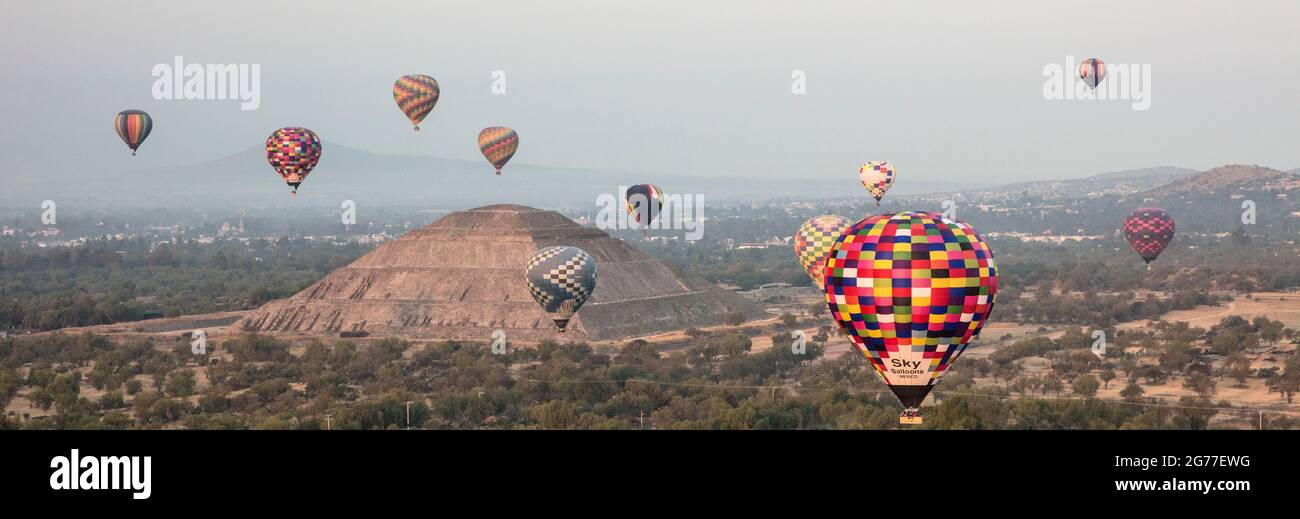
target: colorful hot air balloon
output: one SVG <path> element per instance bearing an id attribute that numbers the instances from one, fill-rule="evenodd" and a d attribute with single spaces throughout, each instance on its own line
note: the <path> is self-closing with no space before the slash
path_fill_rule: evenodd
<path id="1" fill-rule="evenodd" d="M 629 214 L 637 224 L 643 224 L 647 227 L 659 216 L 662 210 L 665 196 L 662 189 L 652 184 L 642 184 L 629 187 L 625 195 L 625 205 Z"/>
<path id="2" fill-rule="evenodd" d="M 865 163 L 859 170 L 859 177 L 863 185 L 870 191 L 871 195 L 875 198 L 877 206 L 887 190 L 891 187 L 895 176 L 895 171 L 892 165 L 887 162 L 878 162 L 874 161 Z"/>
<path id="3" fill-rule="evenodd" d="M 797 257 L 806 272 L 813 280 L 819 289 L 824 289 L 824 267 L 832 246 L 843 230 L 851 224 L 848 219 L 834 215 L 822 215 L 810 219 L 803 223 L 795 235 L 794 248 Z"/>
<path id="4" fill-rule="evenodd" d="M 595 289 L 597 272 L 595 259 L 583 249 L 567 246 L 554 246 L 545 248 L 535 253 L 528 261 L 525 276 L 528 287 L 533 297 L 552 318 L 560 333 L 564 332 L 569 321 Z"/>
<path id="5" fill-rule="evenodd" d="M 267 160 L 274 169 L 293 190 L 294 197 L 298 187 L 320 160 L 322 149 L 321 143 L 316 134 L 309 129 L 296 127 L 286 127 L 275 131 L 266 141 Z"/>
<path id="6" fill-rule="evenodd" d="M 496 174 L 500 175 L 502 169 L 515 153 L 518 147 L 519 139 L 517 134 L 513 129 L 505 127 L 488 127 L 480 131 L 478 142 L 481 152 L 496 169 Z"/>
<path id="7" fill-rule="evenodd" d="M 138 148 L 149 135 L 152 128 L 152 120 L 148 113 L 140 110 L 131 109 L 120 112 L 115 118 L 114 127 L 121 140 L 127 144 L 134 156 Z"/>
<path id="8" fill-rule="evenodd" d="M 419 124 L 431 111 L 435 107 L 440 95 L 440 88 L 438 82 L 433 78 L 427 75 L 404 75 L 397 80 L 393 87 L 393 95 L 397 104 L 402 111 L 410 120 L 414 126 L 415 132 L 420 130 Z"/>
<path id="9" fill-rule="evenodd" d="M 1152 269 L 1150 263 L 1158 257 L 1171 241 L 1175 232 L 1175 221 L 1162 209 L 1151 207 L 1135 209 L 1126 219 L 1123 227 L 1125 239 L 1147 264 L 1148 270 Z"/>
<path id="10" fill-rule="evenodd" d="M 963 222 L 945 219 L 941 214 L 909 211 L 871 216 L 848 227 L 834 243 L 825 270 L 825 293 L 830 312 L 857 349 L 865 355 L 883 381 L 907 408 L 900 420 L 904 423 L 920 423 L 919 406 L 952 362 L 956 360 L 986 322 L 994 304 L 998 279 L 992 251 L 974 229 Z"/>
<path id="11" fill-rule="evenodd" d="M 1089 87 L 1096 88 L 1106 75 L 1106 68 L 1104 62 L 1095 58 L 1087 58 L 1079 65 L 1079 76 Z"/>

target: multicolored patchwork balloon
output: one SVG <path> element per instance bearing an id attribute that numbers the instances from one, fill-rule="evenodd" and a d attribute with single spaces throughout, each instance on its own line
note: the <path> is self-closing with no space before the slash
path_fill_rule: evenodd
<path id="1" fill-rule="evenodd" d="M 831 313 L 855 347 L 863 354 L 907 409 L 903 418 L 919 419 L 918 407 L 949 366 L 961 355 L 970 340 L 979 334 L 993 307 L 999 281 L 992 251 L 976 231 L 964 222 L 945 219 L 941 214 L 907 211 L 871 216 L 848 227 L 834 244 L 825 268 L 825 295 Z"/>
<path id="2" fill-rule="evenodd" d="M 859 170 L 859 177 L 862 183 L 869 191 L 876 201 L 878 207 L 881 199 L 892 185 L 895 175 L 895 171 L 892 165 L 887 162 L 879 161 L 874 161 L 865 163 Z"/>
<path id="3" fill-rule="evenodd" d="M 496 174 L 500 175 L 502 169 L 515 153 L 519 143 L 519 137 L 513 129 L 506 127 L 488 127 L 480 131 L 478 142 L 481 152 L 496 169 Z"/>
<path id="4" fill-rule="evenodd" d="M 664 199 L 664 193 L 662 189 L 652 184 L 641 184 L 628 187 L 625 196 L 625 205 L 629 214 L 638 225 L 644 222 L 646 226 L 658 218 L 663 207 Z"/>
<path id="5" fill-rule="evenodd" d="M 1106 75 L 1106 68 L 1104 62 L 1095 58 L 1088 58 L 1081 63 L 1078 70 L 1080 78 L 1091 88 L 1096 88 Z"/>
<path id="6" fill-rule="evenodd" d="M 127 144 L 134 157 L 138 148 L 149 135 L 152 128 L 152 120 L 148 113 L 140 110 L 131 109 L 120 112 L 115 118 L 114 127 L 121 140 Z"/>
<path id="7" fill-rule="evenodd" d="M 810 219 L 803 223 L 795 234 L 794 249 L 796 256 L 806 272 L 813 280 L 819 289 L 824 289 L 824 268 L 833 244 L 840 235 L 851 223 L 848 219 L 835 215 L 822 215 Z"/>
<path id="8" fill-rule="evenodd" d="M 309 129 L 297 127 L 286 127 L 275 131 L 266 141 L 267 160 L 274 169 L 293 190 L 294 197 L 298 187 L 320 160 L 322 149 L 321 143 L 316 134 Z"/>
<path id="9" fill-rule="evenodd" d="M 545 312 L 551 316 L 560 333 L 564 333 L 569 321 L 595 289 L 597 272 L 595 259 L 583 249 L 567 246 L 554 246 L 542 249 L 535 253 L 527 263 L 525 278 L 531 294 Z"/>
<path id="10" fill-rule="evenodd" d="M 1136 209 L 1126 218 L 1123 229 L 1125 238 L 1131 246 L 1147 264 L 1149 271 L 1151 262 L 1159 256 L 1171 241 L 1175 232 L 1175 221 L 1162 209 L 1150 207 Z"/>
<path id="11" fill-rule="evenodd" d="M 419 74 L 415 75 L 404 75 L 397 80 L 393 87 L 393 96 L 399 108 L 410 120 L 414 126 L 415 132 L 420 130 L 419 124 L 431 111 L 435 107 L 440 95 L 440 88 L 438 82 L 433 78 L 427 75 Z"/>

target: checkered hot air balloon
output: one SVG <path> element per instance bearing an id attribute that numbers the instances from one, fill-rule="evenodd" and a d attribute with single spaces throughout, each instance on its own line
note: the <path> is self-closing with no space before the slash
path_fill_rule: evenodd
<path id="1" fill-rule="evenodd" d="M 564 333 L 567 324 L 595 289 L 597 272 L 595 259 L 583 249 L 567 246 L 554 246 L 542 249 L 535 253 L 527 263 L 525 277 L 530 293 L 546 313 L 550 315 L 560 333 Z"/>
<path id="2" fill-rule="evenodd" d="M 121 139 L 132 150 L 132 156 L 136 155 L 136 151 L 150 133 L 152 128 L 152 120 L 148 113 L 140 110 L 131 109 L 122 111 L 115 117 L 114 128 Z"/>
<path id="3" fill-rule="evenodd" d="M 629 214 L 637 224 L 643 224 L 648 227 L 652 221 L 658 218 L 662 209 L 664 201 L 664 191 L 654 184 L 641 184 L 628 187 L 625 196 L 625 205 Z"/>
<path id="4" fill-rule="evenodd" d="M 513 129 L 506 127 L 490 127 L 482 129 L 477 140 L 483 156 L 496 168 L 496 174 L 500 175 L 502 169 L 513 156 L 517 150 L 519 142 L 519 137 Z"/>
<path id="5" fill-rule="evenodd" d="M 865 164 L 859 169 L 859 177 L 861 182 L 869 191 L 876 201 L 877 206 L 886 192 L 892 185 L 895 175 L 895 171 L 892 165 L 887 162 L 879 161 L 872 161 Z"/>
<path id="6" fill-rule="evenodd" d="M 438 82 L 433 78 L 427 75 L 419 74 L 415 75 L 404 75 L 397 80 L 393 87 L 393 96 L 399 108 L 406 115 L 413 125 L 416 132 L 420 130 L 419 124 L 431 111 L 438 101 L 440 94 L 440 88 Z"/>
<path id="7" fill-rule="evenodd" d="M 298 187 L 320 160 L 322 149 L 321 143 L 316 134 L 309 129 L 297 127 L 286 127 L 275 131 L 266 141 L 267 160 L 273 168 L 293 190 L 294 197 Z"/>
<path id="8" fill-rule="evenodd" d="M 1094 58 L 1087 58 L 1079 65 L 1079 76 L 1089 87 L 1096 88 L 1106 75 L 1106 66 L 1101 60 Z"/>
<path id="9" fill-rule="evenodd" d="M 999 280 L 991 249 L 971 226 L 959 221 L 945 219 L 941 214 L 908 211 L 871 216 L 848 227 L 834 243 L 824 274 L 825 297 L 832 315 L 855 346 L 869 361 L 883 381 L 907 408 L 901 420 L 908 424 L 919 421 L 919 406 L 952 362 L 959 357 L 973 337 L 977 336 L 992 310 Z"/>
<path id="10" fill-rule="evenodd" d="M 801 265 L 819 288 L 824 288 L 824 267 L 833 245 L 844 229 L 848 227 L 851 223 L 848 219 L 834 215 L 822 215 L 810 219 L 803 223 L 795 234 L 794 243 L 794 251 Z"/>
<path id="11" fill-rule="evenodd" d="M 1125 239 L 1147 264 L 1150 271 L 1150 263 L 1158 257 L 1172 240 L 1175 232 L 1175 221 L 1162 209 L 1151 207 L 1135 209 L 1126 219 L 1123 227 Z"/>

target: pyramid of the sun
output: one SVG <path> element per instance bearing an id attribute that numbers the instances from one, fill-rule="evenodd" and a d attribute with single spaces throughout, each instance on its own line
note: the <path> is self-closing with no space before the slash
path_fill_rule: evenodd
<path id="1" fill-rule="evenodd" d="M 317 332 L 365 331 L 373 335 L 395 335 L 409 338 L 491 340 L 494 330 L 503 330 L 509 339 L 532 341 L 555 338 L 606 340 L 721 323 L 728 312 L 740 311 L 755 318 L 758 309 L 742 297 L 689 273 L 681 273 L 597 229 L 585 228 L 555 212 L 514 205 L 494 205 L 450 214 L 421 229 L 411 231 L 337 270 L 288 299 L 272 301 L 246 316 L 239 324 L 244 330 Z M 536 250 L 553 245 L 577 246 L 593 255 L 599 268 L 596 288 L 562 337 L 531 296 L 524 278 L 525 263 Z"/>

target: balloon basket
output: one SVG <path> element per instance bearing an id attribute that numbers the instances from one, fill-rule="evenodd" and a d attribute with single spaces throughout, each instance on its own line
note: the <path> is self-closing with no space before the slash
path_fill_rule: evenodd
<path id="1" fill-rule="evenodd" d="M 907 409 L 900 414 L 899 421 L 900 425 L 921 425 L 923 421 L 922 415 L 918 409 Z"/>

